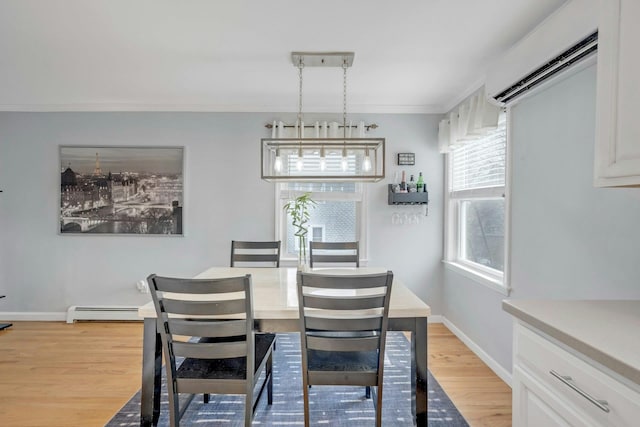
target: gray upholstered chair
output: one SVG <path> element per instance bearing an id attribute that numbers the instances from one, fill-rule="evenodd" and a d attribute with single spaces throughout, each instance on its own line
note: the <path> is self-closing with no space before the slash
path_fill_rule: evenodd
<path id="1" fill-rule="evenodd" d="M 244 263 L 258 264 L 262 266 L 267 266 L 271 263 L 273 267 L 280 267 L 280 255 L 281 241 L 237 241 L 233 240 L 231 247 L 231 257 L 230 266 L 235 268 L 237 262 Z"/>
<path id="2" fill-rule="evenodd" d="M 309 385 L 345 385 L 374 387 L 374 405 L 376 409 L 376 426 L 381 427 L 383 376 L 386 333 L 388 326 L 388 313 L 393 277 L 393 273 L 389 271 L 381 274 L 355 275 L 326 275 L 318 273 L 298 272 L 297 284 L 300 318 L 305 426 L 309 427 Z"/>
<path id="3" fill-rule="evenodd" d="M 359 242 L 317 242 L 311 241 L 309 245 L 310 262 L 309 266 L 313 268 L 315 263 L 351 263 L 358 267 L 359 267 Z"/>
<path id="4" fill-rule="evenodd" d="M 185 279 L 162 277 L 150 275 L 148 281 L 158 318 L 158 328 L 162 341 L 167 378 L 171 427 L 179 426 L 180 419 L 190 403 L 194 393 L 229 394 L 245 394 L 245 426 L 251 426 L 255 407 L 266 385 L 269 405 L 272 403 L 272 351 L 275 340 L 275 334 L 255 334 L 253 328 L 251 276 L 215 279 Z M 263 371 L 264 380 L 255 399 L 254 390 Z M 192 394 L 180 408 L 179 393 Z M 184 336 L 193 337 L 185 342 Z"/>

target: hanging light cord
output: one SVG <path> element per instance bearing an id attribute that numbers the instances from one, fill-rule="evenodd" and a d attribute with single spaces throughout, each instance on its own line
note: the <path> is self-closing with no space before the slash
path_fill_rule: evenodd
<path id="1" fill-rule="evenodd" d="M 298 138 L 301 138 L 302 130 L 302 114 L 303 92 L 303 72 L 304 64 L 301 58 L 298 66 L 299 70 L 299 98 L 298 121 Z"/>
<path id="2" fill-rule="evenodd" d="M 346 59 L 343 62 L 343 137 L 346 138 L 346 125 L 347 105 L 347 69 L 348 65 Z"/>
<path id="3" fill-rule="evenodd" d="M 342 168 L 345 172 L 348 168 L 346 137 L 346 125 L 347 103 L 347 69 L 348 65 L 346 59 L 343 62 L 343 138 L 342 161 Z"/>

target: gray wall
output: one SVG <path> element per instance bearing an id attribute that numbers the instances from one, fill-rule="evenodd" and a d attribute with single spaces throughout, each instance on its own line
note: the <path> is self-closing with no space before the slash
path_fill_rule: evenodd
<path id="1" fill-rule="evenodd" d="M 0 302 L 0 313 L 62 313 L 71 305 L 117 304 L 134 305 L 145 303 L 150 296 L 137 293 L 134 283 L 152 273 L 168 275 L 192 276 L 212 265 L 227 265 L 231 239 L 269 240 L 274 238 L 274 184 L 260 181 L 259 138 L 271 136 L 264 124 L 276 119 L 296 120 L 293 114 L 171 113 L 0 113 L 0 189 L 5 190 L 0 195 L 0 293 L 9 296 Z M 185 180 L 184 237 L 58 235 L 59 174 L 58 145 L 74 145 L 179 145 L 185 147 Z M 386 266 L 438 312 L 440 307 L 442 240 L 442 162 L 437 150 L 437 115 L 376 115 L 350 115 L 354 121 L 376 122 L 380 127 L 368 135 L 387 137 L 387 181 L 368 185 L 369 265 Z M 417 165 L 411 173 L 423 172 L 431 194 L 432 208 L 426 221 L 416 226 L 395 227 L 391 225 L 392 206 L 387 205 L 386 185 L 395 174 L 395 153 L 405 151 L 416 152 Z M 338 116 L 324 115 L 322 119 L 337 120 Z"/>
<path id="2" fill-rule="evenodd" d="M 596 67 L 592 66 L 515 105 L 511 112 L 512 193 L 511 285 L 513 298 L 589 299 L 640 299 L 640 223 L 640 189 L 602 189 L 593 187 L 594 135 Z M 444 273 L 443 312 L 447 318 L 502 366 L 511 373 L 512 328 L 510 316 L 501 310 L 501 301 L 506 297 L 448 270 Z"/>

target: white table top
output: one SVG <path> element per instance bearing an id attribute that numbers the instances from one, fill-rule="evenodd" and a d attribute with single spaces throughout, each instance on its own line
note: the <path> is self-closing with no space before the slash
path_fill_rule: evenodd
<path id="1" fill-rule="evenodd" d="M 253 293 L 254 319 L 297 319 L 299 315 L 296 282 L 297 268 L 249 268 L 227 267 L 212 267 L 194 277 L 198 279 L 242 276 L 250 273 L 252 277 Z M 389 318 L 400 318 L 427 317 L 431 315 L 431 308 L 394 276 L 389 313 Z M 309 270 L 315 273 L 340 274 L 372 274 L 386 272 L 383 268 L 364 267 L 359 268 L 337 268 L 333 269 L 321 268 Z M 152 301 L 138 308 L 138 316 L 144 318 L 156 318 L 156 313 Z"/>

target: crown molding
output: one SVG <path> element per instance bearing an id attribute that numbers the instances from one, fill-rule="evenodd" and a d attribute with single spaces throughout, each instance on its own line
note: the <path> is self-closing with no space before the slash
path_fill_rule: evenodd
<path id="1" fill-rule="evenodd" d="M 0 104 L 0 112 L 214 112 L 218 113 L 225 112 L 237 113 L 278 112 L 298 112 L 290 106 L 274 105 L 227 105 L 205 104 L 146 104 L 124 103 L 62 103 L 60 104 Z M 347 112 L 352 113 L 409 114 L 441 114 L 446 111 L 442 105 L 352 105 Z M 336 106 L 309 105 L 305 107 L 305 113 L 339 113 Z"/>
<path id="2" fill-rule="evenodd" d="M 444 106 L 442 113 L 446 114 L 452 110 L 457 106 L 464 101 L 470 96 L 480 89 L 485 83 L 487 77 L 483 76 L 478 79 L 467 87 L 459 96 L 455 98 L 449 103 Z"/>

